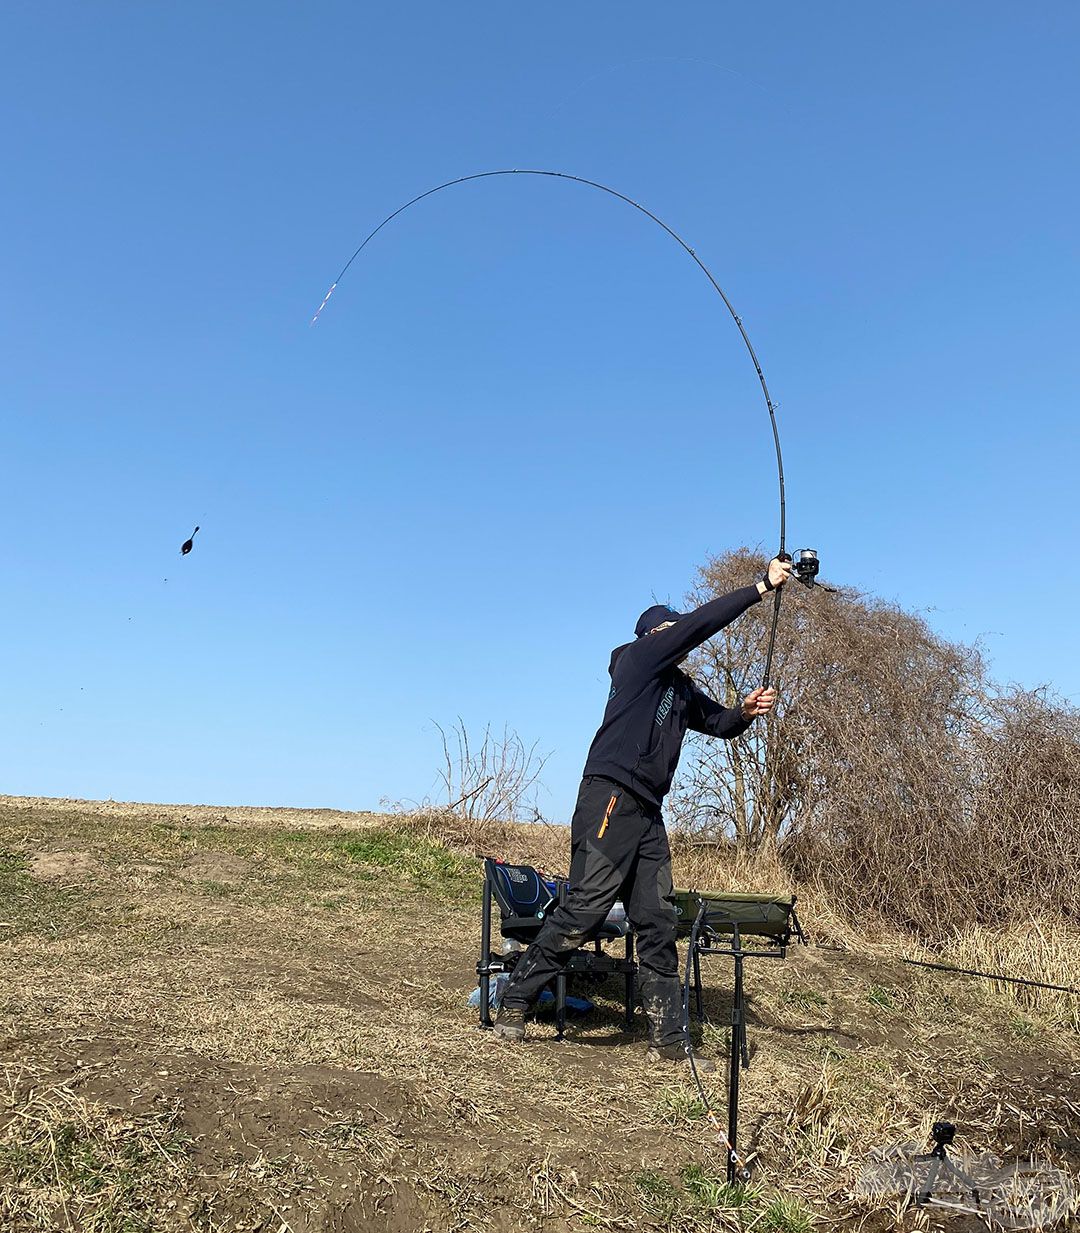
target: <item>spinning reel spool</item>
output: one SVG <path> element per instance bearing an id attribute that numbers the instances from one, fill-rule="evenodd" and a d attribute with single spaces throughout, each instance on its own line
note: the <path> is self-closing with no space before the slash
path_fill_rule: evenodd
<path id="1" fill-rule="evenodd" d="M 816 550 L 809 548 L 805 548 L 797 551 L 794 562 L 794 571 L 799 581 L 808 588 L 813 588 L 816 583 L 816 578 L 820 569 L 820 561 Z"/>
<path id="2" fill-rule="evenodd" d="M 823 590 L 830 591 L 834 590 L 816 581 L 820 570 L 820 559 L 816 550 L 811 548 L 805 548 L 797 551 L 793 562 L 790 554 L 782 553 L 779 559 L 792 562 L 794 574 L 797 580 L 809 589 L 817 587 Z"/>

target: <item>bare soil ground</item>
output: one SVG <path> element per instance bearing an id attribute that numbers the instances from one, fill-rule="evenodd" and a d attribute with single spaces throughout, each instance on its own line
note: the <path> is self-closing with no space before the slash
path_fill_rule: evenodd
<path id="1" fill-rule="evenodd" d="M 465 1000 L 474 983 L 479 927 L 479 863 L 401 818 L 320 811 L 116 804 L 0 797 L 0 1228 L 6 1231 L 260 1230 L 269 1233 L 575 1230 L 596 1228 L 682 1231 L 759 1228 L 765 1233 L 803 1233 L 812 1228 L 963 1227 L 954 1219 L 854 1193 L 870 1147 L 925 1137 L 931 1121 L 949 1118 L 970 1150 L 1036 1156 L 1080 1176 L 1080 1036 L 1066 1024 L 1028 1013 L 981 982 L 912 969 L 876 949 L 793 948 L 785 962 L 748 963 L 752 1062 L 743 1076 L 743 1140 L 756 1165 L 752 1187 L 734 1191 L 723 1185 L 724 1159 L 689 1078 L 668 1065 L 646 1066 L 643 1029 L 623 1033 L 617 1000 L 604 1000 L 559 1043 L 550 1024 L 539 1023 L 522 1046 L 507 1046 L 480 1032 Z M 725 1023 L 731 974 L 724 960 L 706 969 L 710 1018 Z M 706 1025 L 702 1049 L 723 1055 L 725 1032 Z M 722 1116 L 726 1078 L 722 1070 L 706 1081 Z"/>

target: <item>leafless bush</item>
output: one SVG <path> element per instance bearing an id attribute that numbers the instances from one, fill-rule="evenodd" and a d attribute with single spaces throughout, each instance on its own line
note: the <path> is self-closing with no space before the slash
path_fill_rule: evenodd
<path id="1" fill-rule="evenodd" d="M 994 872 L 993 884 L 1000 912 L 1013 905 L 1018 914 L 1050 907 L 1075 923 L 1080 923 L 1080 711 L 1043 689 L 1028 691 L 1013 688 L 992 701 L 989 722 L 980 733 L 980 779 L 975 789 L 971 831 L 973 860 Z"/>
<path id="2" fill-rule="evenodd" d="M 539 778 L 548 755 L 538 755 L 536 743 L 527 747 L 517 733 L 505 726 L 501 738 L 493 735 L 489 726 L 478 745 L 470 739 L 461 717 L 449 731 L 436 724 L 442 742 L 443 765 L 438 774 L 443 802 L 426 799 L 419 803 L 397 802 L 396 807 L 406 825 L 439 842 L 474 855 L 519 860 L 559 873 L 568 866 L 569 829 L 546 821 L 536 805 Z"/>
<path id="3" fill-rule="evenodd" d="M 690 834 L 746 852 L 774 848 L 794 879 L 831 889 L 853 917 L 872 912 L 934 938 L 967 921 L 997 922 L 1033 906 L 1080 917 L 1080 723 L 1075 712 L 1038 694 L 994 694 L 977 650 L 942 640 L 917 616 L 849 591 L 810 594 L 792 583 L 785 596 L 772 679 L 780 695 L 776 716 L 735 742 L 692 742 L 674 794 L 673 819 Z M 711 694 L 731 706 L 762 679 L 771 604 L 758 605 L 692 657 L 689 670 Z M 691 601 L 701 602 L 761 575 L 766 560 L 744 550 L 706 563 Z"/>
<path id="4" fill-rule="evenodd" d="M 442 745 L 443 763 L 438 775 L 447 798 L 444 808 L 472 822 L 504 822 L 539 819 L 539 813 L 535 802 L 540 776 L 548 756 L 537 754 L 537 742 L 528 747 L 516 732 L 505 726 L 501 736 L 493 735 L 490 726 L 485 728 L 479 745 L 472 741 L 460 716 L 449 732 L 436 722 Z"/>
<path id="5" fill-rule="evenodd" d="M 383 798 L 383 802 L 401 816 L 404 825 L 453 848 L 482 856 L 497 855 L 506 860 L 524 844 L 527 862 L 555 870 L 564 869 L 569 859 L 562 854 L 569 845 L 569 829 L 547 822 L 537 805 L 540 777 L 549 755 L 537 753 L 538 742 L 528 747 L 517 733 L 505 725 L 500 737 L 486 727 L 478 744 L 471 738 L 461 717 L 448 731 L 436 722 L 442 746 L 442 765 L 436 774 L 441 786 L 437 798 L 425 797 L 421 802 Z"/>

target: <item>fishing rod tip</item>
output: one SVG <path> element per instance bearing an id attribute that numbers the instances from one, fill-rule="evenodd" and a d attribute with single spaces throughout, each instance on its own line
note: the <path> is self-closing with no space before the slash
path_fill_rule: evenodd
<path id="1" fill-rule="evenodd" d="M 309 325 L 313 326 L 317 321 L 319 317 L 332 295 L 337 286 L 336 280 L 329 289 L 311 320 Z"/>

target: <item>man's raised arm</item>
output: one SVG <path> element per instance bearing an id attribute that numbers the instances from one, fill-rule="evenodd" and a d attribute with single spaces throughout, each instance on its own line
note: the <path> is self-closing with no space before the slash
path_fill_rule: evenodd
<path id="1" fill-rule="evenodd" d="M 753 586 L 743 587 L 706 603 L 668 627 L 649 634 L 631 648 L 638 664 L 659 672 L 677 664 L 691 652 L 733 621 L 768 591 L 784 584 L 790 575 L 791 564 L 774 559 L 767 570 L 768 585 L 763 579 Z"/>

